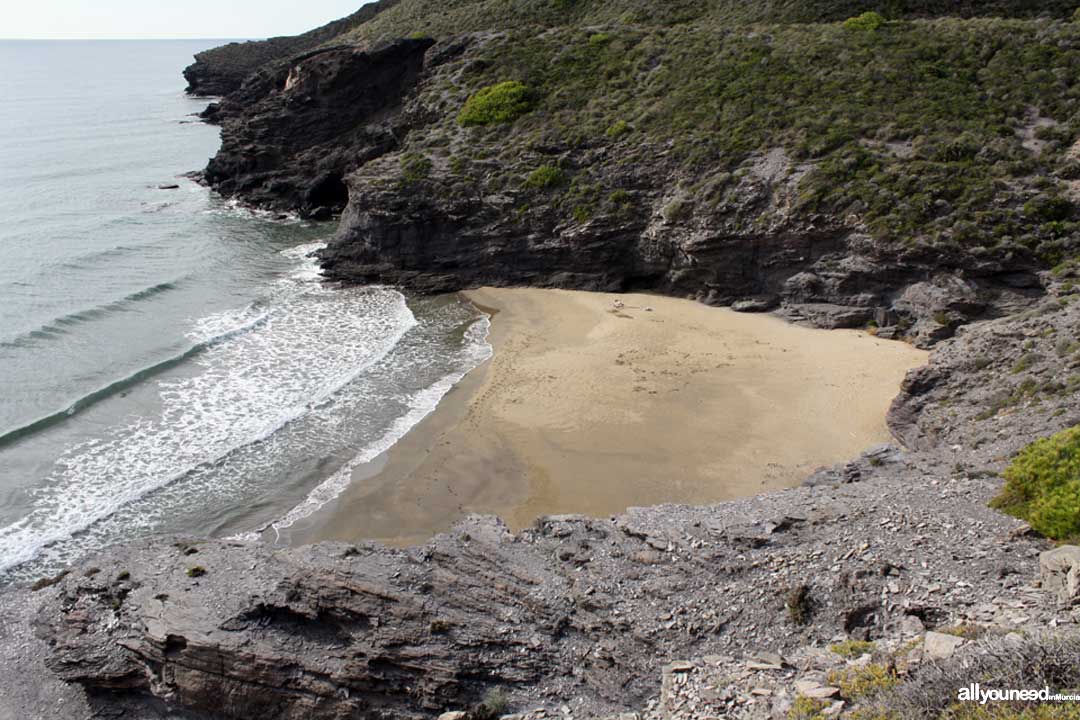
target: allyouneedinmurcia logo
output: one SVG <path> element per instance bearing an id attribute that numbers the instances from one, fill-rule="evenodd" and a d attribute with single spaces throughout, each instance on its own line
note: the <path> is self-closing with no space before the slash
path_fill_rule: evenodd
<path id="1" fill-rule="evenodd" d="M 1080 694 L 1065 694 L 1056 692 L 1047 687 L 1040 690 L 1030 689 L 1016 689 L 984 688 L 977 682 L 959 689 L 957 699 L 961 702 L 975 702 L 982 705 L 992 702 L 1059 702 L 1080 701 Z"/>

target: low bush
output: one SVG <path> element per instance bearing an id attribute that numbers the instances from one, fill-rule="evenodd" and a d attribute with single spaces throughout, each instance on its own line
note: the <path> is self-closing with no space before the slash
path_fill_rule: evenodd
<path id="1" fill-rule="evenodd" d="M 787 715 L 788 720 L 823 720 L 824 716 L 823 711 L 829 707 L 831 703 L 818 699 L 805 697 L 800 695 L 794 701 Z"/>
<path id="2" fill-rule="evenodd" d="M 796 625 L 804 625 L 809 622 L 813 611 L 813 605 L 810 596 L 810 589 L 808 585 L 802 584 L 789 589 L 786 594 L 785 605 L 789 620 Z"/>
<path id="3" fill-rule="evenodd" d="M 458 116 L 458 123 L 464 126 L 486 125 L 497 123 L 509 123 L 530 111 L 534 105 L 529 88 L 519 81 L 506 81 L 482 89 L 469 97 Z"/>
<path id="4" fill-rule="evenodd" d="M 407 153 L 401 157 L 400 164 L 403 179 L 408 183 L 413 183 L 425 179 L 429 176 L 433 166 L 431 160 L 425 156 L 417 153 Z"/>
<path id="5" fill-rule="evenodd" d="M 616 138 L 621 136 L 630 131 L 630 125 L 624 120 L 618 120 L 606 129 L 605 134 L 610 138 Z"/>
<path id="6" fill-rule="evenodd" d="M 1073 212 L 1073 204 L 1065 198 L 1054 196 L 1039 196 L 1025 203 L 1023 208 L 1025 216 L 1044 222 L 1060 222 L 1068 219 Z"/>
<path id="7" fill-rule="evenodd" d="M 830 651 L 846 659 L 853 659 L 872 652 L 875 646 L 873 642 L 854 640 L 850 640 L 828 646 Z"/>
<path id="8" fill-rule="evenodd" d="M 900 683 L 895 670 L 883 664 L 869 664 L 861 666 L 856 666 L 830 672 L 828 676 L 828 682 L 839 688 L 841 696 L 848 700 L 860 700 L 881 693 L 894 687 Z"/>
<path id="9" fill-rule="evenodd" d="M 991 501 L 991 506 L 1016 517 L 1026 520 L 1037 531 L 1050 538 L 1065 539 L 1080 537 L 1080 426 L 1075 426 L 1052 436 L 1036 441 L 1020 452 L 1004 473 L 1006 483 L 1001 493 Z"/>
<path id="10" fill-rule="evenodd" d="M 879 29 L 886 22 L 884 17 L 878 13 L 873 11 L 869 11 L 843 21 L 843 26 L 845 29 L 858 31 L 873 32 Z"/>
<path id="11" fill-rule="evenodd" d="M 566 180 L 565 175 L 562 170 L 556 167 L 547 165 L 543 165 L 533 170 L 523 184 L 525 187 L 537 189 L 545 189 L 564 184 Z"/>

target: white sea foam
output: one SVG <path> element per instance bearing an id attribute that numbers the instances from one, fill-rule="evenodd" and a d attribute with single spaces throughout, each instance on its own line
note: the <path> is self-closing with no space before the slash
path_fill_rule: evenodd
<path id="1" fill-rule="evenodd" d="M 190 339 L 208 346 L 194 361 L 194 374 L 156 381 L 161 412 L 124 423 L 97 439 L 68 449 L 45 484 L 33 492 L 33 508 L 26 518 L 0 529 L 0 572 L 31 559 L 45 547 L 62 542 L 198 470 L 218 465 L 240 449 L 253 447 L 330 400 L 342 388 L 386 356 L 417 321 L 398 292 L 387 289 L 337 289 L 312 281 L 318 277 L 315 262 L 307 256 L 317 245 L 288 250 L 286 256 L 300 260 L 297 270 L 281 278 L 264 302 L 201 319 L 192 328 Z"/>
<path id="2" fill-rule="evenodd" d="M 413 395 L 408 402 L 408 411 L 396 420 L 383 436 L 365 447 L 343 466 L 312 490 L 302 502 L 280 518 L 259 531 L 239 534 L 234 539 L 249 541 L 260 539 L 262 532 L 270 529 L 281 531 L 310 516 L 329 503 L 337 499 L 351 483 L 352 475 L 356 468 L 373 460 L 389 449 L 409 431 L 435 409 L 444 396 L 470 371 L 491 357 L 492 347 L 486 341 L 490 326 L 489 316 L 483 316 L 472 324 L 466 332 L 463 367 L 441 378 L 433 384 Z"/>
<path id="3" fill-rule="evenodd" d="M 305 221 L 295 212 L 282 212 L 263 209 L 246 205 L 235 199 L 228 199 L 222 203 L 218 203 L 202 212 L 206 214 L 232 216 L 247 219 L 254 218 L 262 220 L 268 220 L 288 224 L 297 224 Z"/>

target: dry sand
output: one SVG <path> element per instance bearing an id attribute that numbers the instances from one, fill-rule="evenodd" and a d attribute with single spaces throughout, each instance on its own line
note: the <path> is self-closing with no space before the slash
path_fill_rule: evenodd
<path id="1" fill-rule="evenodd" d="M 817 467 L 840 462 L 890 438 L 883 417 L 907 370 L 925 363 L 928 354 L 901 343 L 881 340 L 861 331 L 824 331 L 795 326 L 770 316 L 741 314 L 688 301 L 647 295 L 614 295 L 532 289 L 484 289 L 467 293 L 474 303 L 492 312 L 494 357 L 457 386 L 431 415 L 382 458 L 358 472 L 341 498 L 290 531 L 288 542 L 375 539 L 397 544 L 423 541 L 470 512 L 495 513 L 517 530 L 544 514 L 573 513 L 606 516 L 633 506 L 667 503 L 708 503 L 794 486 Z"/>

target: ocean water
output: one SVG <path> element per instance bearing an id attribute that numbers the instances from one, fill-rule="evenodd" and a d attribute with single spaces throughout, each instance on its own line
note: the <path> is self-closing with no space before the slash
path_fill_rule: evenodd
<path id="1" fill-rule="evenodd" d="M 323 281 L 311 254 L 333 232 L 333 225 L 266 218 L 238 208 L 183 176 L 202 167 L 218 146 L 218 130 L 192 118 L 207 102 L 185 97 L 180 72 L 194 53 L 221 41 L 0 42 L 0 94 L 0 329 L 0 583 L 43 576 L 93 549 L 140 535 L 180 532 L 232 537 L 268 527 L 284 528 L 336 497 L 357 465 L 373 460 L 426 415 L 457 380 L 488 357 L 487 318 L 456 298 L 408 299 L 388 287 L 338 287 Z"/>

